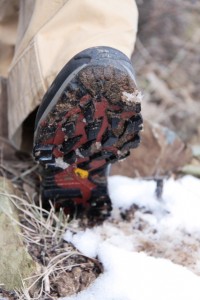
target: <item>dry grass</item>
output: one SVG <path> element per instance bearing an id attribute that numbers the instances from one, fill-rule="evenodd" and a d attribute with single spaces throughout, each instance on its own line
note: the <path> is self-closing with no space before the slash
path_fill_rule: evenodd
<path id="1" fill-rule="evenodd" d="M 33 199 L 32 200 L 28 194 L 26 199 L 15 195 L 5 194 L 5 192 L 0 192 L 0 194 L 8 197 L 19 211 L 20 223 L 18 221 L 14 220 L 21 228 L 21 234 L 30 254 L 38 264 L 38 269 L 36 274 L 29 278 L 22 278 L 23 287 L 21 291 L 15 291 L 16 299 L 24 300 L 35 299 L 57 299 L 57 297 L 70 295 L 85 288 L 102 272 L 102 268 L 97 260 L 86 257 L 79 252 L 71 245 L 63 241 L 63 235 L 67 228 L 72 228 L 74 224 L 74 221 L 69 222 L 68 216 L 65 216 L 62 210 L 56 214 L 53 205 L 50 211 L 47 211 L 42 208 L 41 201 L 39 201 L 39 205 L 35 205 Z M 89 276 L 85 282 L 80 278 L 80 282 L 77 284 L 76 279 L 70 287 L 64 286 L 67 283 L 68 279 L 73 282 L 73 275 L 75 278 L 77 270 L 80 269 L 80 273 L 84 274 L 85 271 Z M 60 279 L 64 277 L 64 281 Z"/>
<path id="2" fill-rule="evenodd" d="M 102 267 L 97 260 L 86 257 L 79 252 L 71 245 L 67 243 L 63 240 L 63 235 L 68 228 L 74 232 L 79 225 L 78 221 L 72 220 L 61 211 L 56 214 L 53 205 L 49 211 L 43 210 L 38 188 L 40 179 L 40 175 L 38 165 L 33 162 L 32 157 L 18 151 L 13 147 L 7 139 L 0 140 L 0 172 L 2 176 L 10 180 L 19 190 L 19 194 L 5 194 L 5 190 L 0 190 L 0 194 L 9 197 L 10 200 L 19 211 L 20 222 L 14 220 L 21 228 L 21 235 L 30 254 L 38 264 L 37 274 L 31 278 L 22 278 L 23 287 L 21 291 L 17 291 L 13 294 L 0 288 L 0 297 L 8 297 L 4 299 L 14 300 L 19 299 L 23 300 L 28 299 L 56 299 L 59 297 L 71 295 L 84 289 L 99 276 L 102 271 Z"/>

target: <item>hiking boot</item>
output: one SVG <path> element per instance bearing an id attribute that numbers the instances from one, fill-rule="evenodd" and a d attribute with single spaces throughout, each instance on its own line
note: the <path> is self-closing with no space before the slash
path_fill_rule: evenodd
<path id="1" fill-rule="evenodd" d="M 78 215 L 86 213 L 89 218 L 95 218 L 102 220 L 110 215 L 111 203 L 107 187 L 108 165 L 129 156 L 129 149 L 137 147 L 140 141 L 139 132 L 142 128 L 142 119 L 140 113 L 140 95 L 135 84 L 134 73 L 130 60 L 122 53 L 115 49 L 107 47 L 94 47 L 81 52 L 71 59 L 60 72 L 44 96 L 42 103 L 38 110 L 35 123 L 34 144 L 34 156 L 43 168 L 42 174 L 41 193 L 44 208 L 49 209 L 51 200 L 57 211 L 62 207 L 66 213 L 72 215 L 76 213 Z"/>

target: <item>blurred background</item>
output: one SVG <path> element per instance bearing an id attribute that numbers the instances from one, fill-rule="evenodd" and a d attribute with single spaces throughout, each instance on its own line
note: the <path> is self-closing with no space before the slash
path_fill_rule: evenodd
<path id="1" fill-rule="evenodd" d="M 168 127 L 176 132 L 185 142 L 192 143 L 200 143 L 200 55 L 200 1 L 190 0 L 137 0 L 140 15 L 138 37 L 135 51 L 133 57 L 133 61 L 139 86 L 143 91 L 144 98 L 143 103 L 143 115 L 145 119 L 155 121 Z"/>
<path id="2" fill-rule="evenodd" d="M 115 164 L 112 168 L 112 175 L 119 174 L 132 177 L 154 177 L 174 175 L 185 173 L 200 177 L 200 85 L 199 81 L 200 69 L 200 53 L 199 49 L 200 39 L 200 2 L 192 0 L 137 0 L 139 12 L 139 24 L 138 33 L 135 50 L 132 57 L 132 61 L 134 66 L 138 85 L 141 90 L 143 95 L 142 108 L 142 113 L 144 120 L 144 131 L 141 135 L 141 144 L 139 148 L 131 151 L 131 156 L 124 162 Z"/>

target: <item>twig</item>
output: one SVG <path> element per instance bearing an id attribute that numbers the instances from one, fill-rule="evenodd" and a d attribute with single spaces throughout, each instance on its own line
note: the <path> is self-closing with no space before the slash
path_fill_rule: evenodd
<path id="1" fill-rule="evenodd" d="M 38 167 L 38 165 L 34 165 L 34 166 L 20 174 L 20 175 L 13 178 L 12 177 L 12 181 L 15 181 L 19 179 L 24 179 L 25 175 L 26 176 L 37 169 Z"/>

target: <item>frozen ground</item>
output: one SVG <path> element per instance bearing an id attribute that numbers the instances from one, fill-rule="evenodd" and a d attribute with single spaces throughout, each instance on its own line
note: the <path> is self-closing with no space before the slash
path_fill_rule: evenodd
<path id="1" fill-rule="evenodd" d="M 111 176 L 109 180 L 109 187 L 114 209 L 112 218 L 99 227 L 78 232 L 72 228 L 66 232 L 65 239 L 71 242 L 84 254 L 91 257 L 98 257 L 104 267 L 104 271 L 89 288 L 75 296 L 67 297 L 61 299 L 70 300 L 164 300 L 200 300 L 200 184 L 200 180 L 190 176 L 186 176 L 178 180 L 170 179 L 165 182 L 162 200 L 155 199 L 155 181 L 137 180 L 119 176 Z M 120 216 L 123 211 L 125 219 Z"/>

